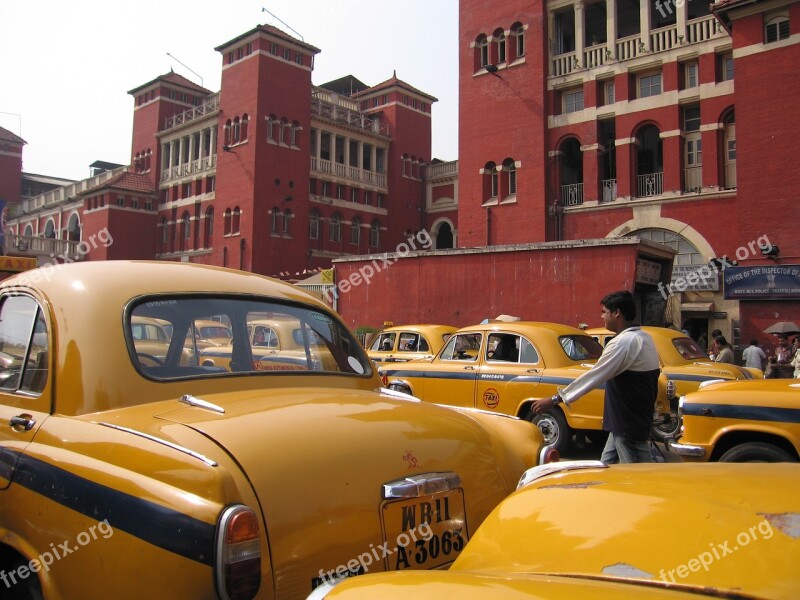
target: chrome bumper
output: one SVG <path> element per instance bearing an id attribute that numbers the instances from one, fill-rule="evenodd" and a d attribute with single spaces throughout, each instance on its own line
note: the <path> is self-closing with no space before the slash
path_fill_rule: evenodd
<path id="1" fill-rule="evenodd" d="M 694 445 L 677 443 L 674 439 L 666 439 L 666 445 L 669 451 L 678 455 L 694 457 L 704 457 L 706 453 L 703 447 Z"/>

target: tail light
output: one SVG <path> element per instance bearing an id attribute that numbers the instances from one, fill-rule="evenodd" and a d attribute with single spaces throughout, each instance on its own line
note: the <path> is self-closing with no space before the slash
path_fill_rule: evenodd
<path id="1" fill-rule="evenodd" d="M 253 510 L 243 505 L 234 505 L 225 509 L 220 518 L 217 529 L 216 558 L 215 564 L 218 594 L 225 600 L 250 600 L 255 596 L 260 586 L 261 572 L 261 553 L 258 517 Z"/>
<path id="2" fill-rule="evenodd" d="M 382 381 L 384 387 L 387 387 L 388 385 L 388 375 L 385 373 L 380 373 L 380 377 Z"/>

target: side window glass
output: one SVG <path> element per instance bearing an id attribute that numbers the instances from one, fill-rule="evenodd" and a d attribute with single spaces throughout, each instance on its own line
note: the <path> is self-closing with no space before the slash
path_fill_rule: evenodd
<path id="1" fill-rule="evenodd" d="M 37 302 L 28 296 L 9 296 L 3 300 L 0 310 L 0 389 L 10 391 L 19 389 L 39 394 L 44 388 L 47 380 L 48 364 L 48 340 L 45 320 Z"/>
<path id="2" fill-rule="evenodd" d="M 495 362 L 518 362 L 520 354 L 519 348 L 520 344 L 520 337 L 512 334 L 490 334 L 487 346 L 487 360 Z"/>
<path id="3" fill-rule="evenodd" d="M 520 362 L 533 364 L 539 362 L 538 354 L 532 344 L 524 337 L 520 339 Z"/>
<path id="4" fill-rule="evenodd" d="M 419 346 L 418 351 L 421 352 L 430 352 L 430 346 L 427 341 L 423 336 L 419 336 Z"/>
<path id="5" fill-rule="evenodd" d="M 393 350 L 394 346 L 395 338 L 396 333 L 386 333 L 379 336 L 373 344 L 370 350 L 379 351 L 389 351 Z"/>
<path id="6" fill-rule="evenodd" d="M 449 339 L 440 357 L 444 360 L 462 360 L 473 361 L 477 360 L 481 342 L 481 333 L 466 333 L 453 336 Z"/>
<path id="7" fill-rule="evenodd" d="M 418 340 L 419 336 L 417 334 L 410 332 L 405 332 L 400 335 L 399 344 L 398 351 L 416 352 L 418 351 Z"/>

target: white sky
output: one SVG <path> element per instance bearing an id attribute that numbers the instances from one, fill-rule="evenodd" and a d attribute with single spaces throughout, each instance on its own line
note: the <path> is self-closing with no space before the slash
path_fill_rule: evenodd
<path id="1" fill-rule="evenodd" d="M 317 55 L 311 81 L 317 85 L 351 74 L 368 85 L 379 84 L 397 71 L 397 77 L 440 100 L 433 105 L 433 157 L 451 161 L 457 158 L 458 65 L 458 0 L 296 0 L 140 0 L 125 3 L 106 0 L 0 0 L 0 125 L 25 139 L 22 170 L 26 172 L 75 179 L 89 177 L 89 165 L 96 160 L 129 164 L 134 100 L 127 92 L 171 70 L 199 83 L 214 92 L 219 91 L 222 57 L 214 48 L 263 23 L 287 29 L 261 8 L 269 10 L 322 52 Z"/>

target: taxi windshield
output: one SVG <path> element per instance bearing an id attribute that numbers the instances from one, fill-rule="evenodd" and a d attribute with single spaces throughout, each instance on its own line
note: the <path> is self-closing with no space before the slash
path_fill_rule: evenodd
<path id="1" fill-rule="evenodd" d="M 142 299 L 129 309 L 125 325 L 129 351 L 136 367 L 147 376 L 156 379 L 164 379 L 231 374 L 276 373 L 328 373 L 362 375 L 371 374 L 370 362 L 353 336 L 335 317 L 322 310 L 298 304 L 234 297 L 207 296 L 173 297 L 160 296 Z M 219 324 L 218 328 L 228 339 L 221 345 L 198 344 L 195 332 L 211 320 Z"/>
<path id="2" fill-rule="evenodd" d="M 593 338 L 587 335 L 567 335 L 559 337 L 559 341 L 562 348 L 569 358 L 576 361 L 595 360 L 599 358 L 602 353 L 602 348 L 598 342 Z"/>

